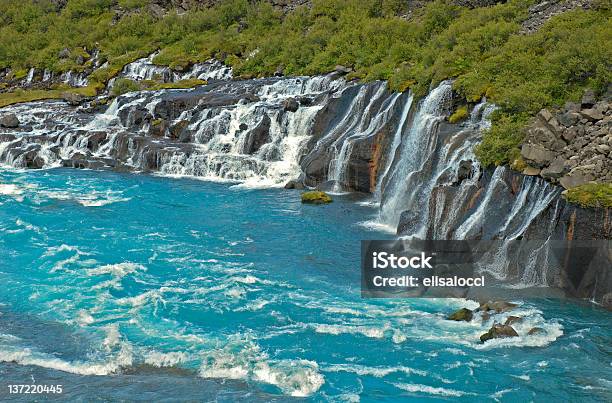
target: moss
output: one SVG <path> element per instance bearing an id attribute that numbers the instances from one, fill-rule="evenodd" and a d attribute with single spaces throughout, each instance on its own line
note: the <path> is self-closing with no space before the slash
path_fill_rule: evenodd
<path id="1" fill-rule="evenodd" d="M 0 93 L 0 108 L 14 104 L 28 102 L 51 99 L 62 99 L 68 88 L 70 93 L 72 93 L 87 97 L 91 97 L 96 95 L 98 91 L 97 87 L 91 86 L 76 88 L 72 88 L 66 86 L 48 90 L 23 90 L 19 89 L 11 92 Z"/>
<path id="2" fill-rule="evenodd" d="M 460 122 L 464 120 L 468 117 L 469 113 L 468 112 L 467 105 L 463 105 L 458 107 L 455 111 L 448 119 L 449 122 L 453 124 Z"/>
<path id="3" fill-rule="evenodd" d="M 320 191 L 309 191 L 302 193 L 301 198 L 302 203 L 313 204 L 324 204 L 331 203 L 332 199 L 329 195 L 324 192 Z"/>
<path id="4" fill-rule="evenodd" d="M 612 207 L 612 184 L 607 184 L 589 183 L 567 190 L 564 194 L 567 200 L 572 203 L 577 204 L 583 207 L 597 207 L 601 208 L 603 207 L 608 208 Z"/>

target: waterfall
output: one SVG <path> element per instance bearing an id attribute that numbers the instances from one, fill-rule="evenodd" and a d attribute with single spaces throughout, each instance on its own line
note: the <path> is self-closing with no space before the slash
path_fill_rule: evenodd
<path id="1" fill-rule="evenodd" d="M 444 82 L 436 88 L 423 100 L 407 134 L 402 140 L 397 162 L 393 162 L 381 204 L 380 219 L 382 223 L 393 226 L 397 226 L 401 212 L 408 207 L 415 209 L 423 207 L 423 195 L 414 188 L 418 185 L 419 180 L 425 180 L 418 174 L 424 169 L 424 165 L 431 160 L 431 156 L 435 151 L 437 140 L 437 124 L 444 119 L 447 108 L 447 104 L 451 97 L 452 87 L 450 82 Z"/>
<path id="2" fill-rule="evenodd" d="M 197 63 L 192 66 L 186 72 L 176 72 L 166 66 L 155 65 L 152 60 L 157 56 L 159 52 L 155 52 L 147 57 L 139 59 L 125 66 L 119 76 L 136 81 L 149 80 L 156 80 L 164 82 L 177 82 L 183 80 L 196 78 L 203 80 L 228 80 L 232 78 L 232 69 L 216 60 L 212 59 L 203 63 Z"/>

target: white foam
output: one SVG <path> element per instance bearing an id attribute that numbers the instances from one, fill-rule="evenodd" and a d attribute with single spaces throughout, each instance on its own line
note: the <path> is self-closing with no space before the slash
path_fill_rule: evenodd
<path id="1" fill-rule="evenodd" d="M 397 383 L 393 383 L 393 385 L 400 389 L 410 392 L 415 393 L 422 393 L 431 395 L 435 395 L 449 397 L 460 397 L 466 395 L 467 393 L 462 391 L 450 389 L 439 387 L 433 387 L 426 385 L 419 384 Z"/>
<path id="2" fill-rule="evenodd" d="M 398 373 L 402 373 L 408 375 L 412 375 L 414 374 L 422 376 L 426 376 L 429 374 L 425 371 L 404 366 L 378 367 L 372 367 L 354 364 L 334 364 L 324 368 L 324 371 L 333 372 L 347 372 L 354 373 L 361 376 L 373 376 L 379 378 L 385 377 L 391 374 Z"/>

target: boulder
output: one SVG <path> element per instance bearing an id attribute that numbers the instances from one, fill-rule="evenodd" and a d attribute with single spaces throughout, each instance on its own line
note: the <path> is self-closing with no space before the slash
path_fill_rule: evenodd
<path id="1" fill-rule="evenodd" d="M 71 53 L 69 49 L 67 48 L 65 48 L 58 52 L 58 58 L 61 59 L 65 59 L 69 58 Z"/>
<path id="2" fill-rule="evenodd" d="M 580 113 L 575 112 L 571 111 L 573 112 L 568 112 L 561 114 L 557 115 L 557 119 L 563 126 L 568 127 L 575 125 L 576 123 L 580 121 L 581 117 Z"/>
<path id="3" fill-rule="evenodd" d="M 168 127 L 168 124 L 166 120 L 162 119 L 156 119 L 158 120 L 153 120 L 150 125 L 148 132 L 148 135 L 154 137 L 163 137 L 165 134 Z"/>
<path id="4" fill-rule="evenodd" d="M 566 189 L 571 189 L 578 186 L 582 185 L 590 181 L 591 179 L 579 170 L 574 170 L 562 177 L 558 182 Z"/>
<path id="5" fill-rule="evenodd" d="M 337 73 L 345 75 L 353 71 L 353 69 L 352 68 L 341 65 L 336 65 L 334 71 Z"/>
<path id="6" fill-rule="evenodd" d="M 596 97 L 595 92 L 591 89 L 587 89 L 584 93 L 583 97 L 582 98 L 581 104 L 583 108 L 589 108 L 593 106 L 596 102 Z"/>
<path id="7" fill-rule="evenodd" d="M 495 310 L 498 313 L 509 311 L 513 309 L 519 305 L 512 303 L 504 301 L 488 301 L 480 304 L 478 310 L 483 311 Z"/>
<path id="8" fill-rule="evenodd" d="M 470 309 L 464 308 L 461 309 L 453 313 L 447 317 L 448 320 L 459 321 L 471 321 L 473 317 L 473 313 Z"/>
<path id="9" fill-rule="evenodd" d="M 16 128 L 20 125 L 20 121 L 19 120 L 15 114 L 11 113 L 0 117 L 0 127 L 9 128 Z"/>
<path id="10" fill-rule="evenodd" d="M 288 98 L 284 100 L 282 104 L 285 111 L 291 112 L 295 112 L 298 110 L 299 106 L 299 102 L 294 98 Z"/>
<path id="11" fill-rule="evenodd" d="M 530 335 L 534 335 L 543 334 L 545 333 L 544 329 L 543 329 L 539 327 L 534 327 L 529 330 L 527 334 Z"/>
<path id="12" fill-rule="evenodd" d="M 516 316 L 508 316 L 504 324 L 507 325 L 511 325 L 515 323 L 521 323 L 523 320 L 523 318 Z"/>
<path id="13" fill-rule="evenodd" d="M 80 105 L 83 101 L 83 97 L 81 95 L 74 93 L 70 92 L 62 93 L 62 97 L 65 102 L 72 106 L 76 106 Z"/>
<path id="14" fill-rule="evenodd" d="M 285 184 L 284 188 L 287 189 L 294 189 L 301 190 L 305 189 L 305 187 L 303 183 L 301 181 L 297 180 L 291 180 Z"/>
<path id="15" fill-rule="evenodd" d="M 329 195 L 324 192 L 320 191 L 309 191 L 302 193 L 301 198 L 302 203 L 311 204 L 324 204 L 331 203 L 332 199 Z"/>
<path id="16" fill-rule="evenodd" d="M 549 166 L 541 170 L 540 174 L 543 178 L 551 180 L 555 180 L 563 176 L 568 170 L 565 165 L 563 158 L 557 157 Z"/>
<path id="17" fill-rule="evenodd" d="M 460 183 L 464 180 L 469 178 L 472 176 L 472 172 L 473 164 L 472 160 L 462 160 L 459 165 L 459 167 L 457 173 L 457 179 L 456 183 Z"/>
<path id="18" fill-rule="evenodd" d="M 529 166 L 528 166 L 521 172 L 525 175 L 530 176 L 537 176 L 539 175 L 541 171 L 540 169 Z"/>
<path id="19" fill-rule="evenodd" d="M 32 169 L 42 169 L 45 163 L 43 159 L 39 156 L 37 151 L 35 150 L 34 150 L 26 152 L 23 156 L 23 160 L 25 165 L 25 167 Z"/>
<path id="20" fill-rule="evenodd" d="M 176 123 L 170 127 L 169 132 L 169 137 L 173 139 L 180 139 L 187 126 L 189 125 L 189 121 L 187 120 L 181 120 Z"/>
<path id="21" fill-rule="evenodd" d="M 587 119 L 592 122 L 603 119 L 604 117 L 603 113 L 598 109 L 593 108 L 591 109 L 583 109 L 580 113 L 581 116 Z"/>
<path id="22" fill-rule="evenodd" d="M 480 339 L 483 343 L 489 340 L 499 338 L 518 337 L 518 333 L 509 325 L 498 324 L 494 324 L 488 332 L 480 336 Z"/>
<path id="23" fill-rule="evenodd" d="M 263 145 L 271 141 L 270 135 L 270 131 L 271 121 L 270 117 L 266 114 L 258 124 L 251 130 L 247 133 L 245 138 L 243 152 L 246 154 L 252 154 L 258 151 Z"/>
<path id="24" fill-rule="evenodd" d="M 555 154 L 551 151 L 538 144 L 523 144 L 521 151 L 521 155 L 525 161 L 537 168 L 542 168 L 548 165 L 552 161 L 555 156 Z"/>

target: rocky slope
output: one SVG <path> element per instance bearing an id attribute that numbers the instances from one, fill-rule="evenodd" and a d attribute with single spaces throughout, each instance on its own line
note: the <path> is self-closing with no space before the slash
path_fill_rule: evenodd
<path id="1" fill-rule="evenodd" d="M 544 110 L 540 111 L 528 129 L 521 155 L 529 166 L 522 173 L 529 175 L 538 175 L 554 183 L 558 183 L 567 189 L 593 181 L 600 183 L 612 183 L 612 87 L 600 101 L 590 90 L 584 95 L 581 104 L 568 102 L 562 109 L 555 111 Z"/>

